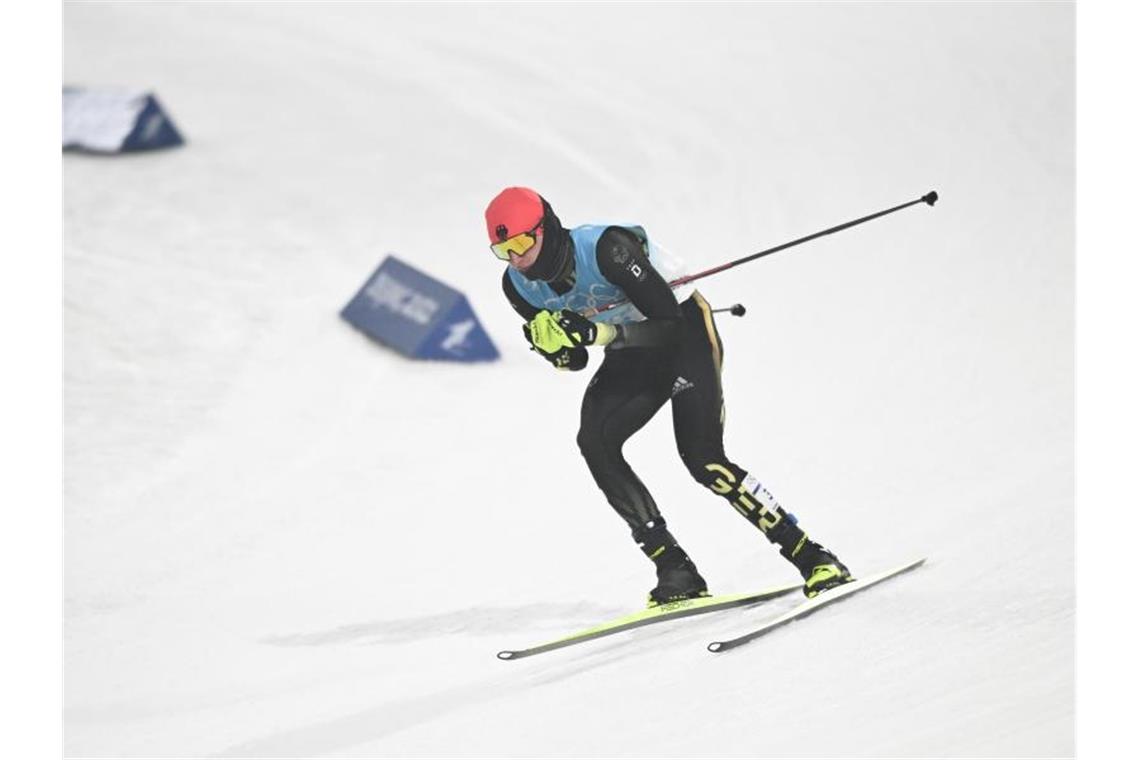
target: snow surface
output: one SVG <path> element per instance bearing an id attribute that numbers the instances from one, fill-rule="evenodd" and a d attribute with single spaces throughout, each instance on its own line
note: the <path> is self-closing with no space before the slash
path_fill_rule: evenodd
<path id="1" fill-rule="evenodd" d="M 118 158 L 65 157 L 65 752 L 71 756 L 745 757 L 778 756 L 1066 756 L 1074 753 L 1073 6 L 1065 4 L 388 5 L 67 3 L 64 15 L 66 83 L 153 88 L 189 141 L 182 150 Z M 748 316 L 723 319 L 729 455 L 756 474 L 807 528 L 863 573 L 926 554 L 928 566 L 732 653 L 712 656 L 703 645 L 784 609 L 785 602 L 636 632 L 519 662 L 498 662 L 495 651 L 534 644 L 640 606 L 653 573 L 591 481 L 574 445 L 579 399 L 590 373 L 556 373 L 526 350 L 483 236 L 482 208 L 507 184 L 536 186 L 571 226 L 601 218 L 635 219 L 697 270 L 938 189 L 943 199 L 704 281 L 700 289 L 717 307 L 744 302 Z M 337 318 L 337 312 L 387 251 L 463 289 L 505 356 L 483 367 L 411 362 L 376 347 Z M 789 567 L 733 510 L 690 480 L 676 454 L 666 409 L 625 450 L 716 592 L 746 591 L 794 579 Z"/>

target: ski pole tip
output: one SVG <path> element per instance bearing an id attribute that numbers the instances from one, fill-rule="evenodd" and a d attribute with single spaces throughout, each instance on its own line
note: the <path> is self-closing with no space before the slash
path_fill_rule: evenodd
<path id="1" fill-rule="evenodd" d="M 939 197 L 937 191 L 931 191 L 922 197 L 921 200 L 925 202 L 928 205 L 933 206 Z"/>
<path id="2" fill-rule="evenodd" d="M 745 307 L 741 304 L 736 304 L 731 307 L 730 312 L 733 316 L 741 317 L 745 315 L 746 311 Z"/>

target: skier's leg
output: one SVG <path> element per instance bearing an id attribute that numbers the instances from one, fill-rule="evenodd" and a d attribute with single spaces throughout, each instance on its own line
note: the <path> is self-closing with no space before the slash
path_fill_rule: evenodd
<path id="1" fill-rule="evenodd" d="M 785 510 L 756 478 L 726 456 L 723 445 L 724 405 L 720 381 L 723 347 L 708 304 L 698 292 L 681 304 L 686 321 L 686 329 L 677 364 L 677 378 L 674 383 L 673 408 L 674 430 L 679 452 L 686 467 L 695 480 L 724 498 L 771 542 L 779 546 L 781 555 L 793 563 L 809 582 L 808 593 L 818 593 L 828 579 L 821 577 L 812 582 L 817 566 L 835 564 L 835 575 L 840 581 L 847 570 L 831 554 L 809 539 L 794 517 Z"/>
<path id="2" fill-rule="evenodd" d="M 653 498 L 623 456 L 622 448 L 626 440 L 645 425 L 668 399 L 671 382 L 668 355 L 646 349 L 626 349 L 607 352 L 602 365 L 590 382 L 583 400 L 577 443 L 597 484 L 613 508 L 628 524 L 636 543 L 657 568 L 658 585 L 650 594 L 650 605 L 678 598 L 689 598 L 707 593 L 707 588 L 691 561 L 668 530 Z"/>
<path id="3" fill-rule="evenodd" d="M 626 440 L 645 425 L 663 405 L 668 396 L 661 388 L 663 383 L 652 370 L 655 362 L 647 360 L 649 352 L 639 349 L 607 352 L 604 361 L 589 383 L 583 399 L 577 443 L 595 481 L 613 508 L 634 530 L 661 518 L 655 501 L 624 458 L 622 448 Z"/>

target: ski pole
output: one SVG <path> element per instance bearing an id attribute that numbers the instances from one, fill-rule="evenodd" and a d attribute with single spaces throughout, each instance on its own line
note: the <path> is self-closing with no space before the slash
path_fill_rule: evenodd
<path id="1" fill-rule="evenodd" d="M 801 244 L 815 239 L 847 229 L 923 202 L 932 207 L 938 199 L 937 191 L 932 191 L 918 199 L 841 224 L 778 246 L 764 250 L 698 273 L 681 277 L 669 282 L 669 286 L 673 288 L 754 260 Z"/>
<path id="2" fill-rule="evenodd" d="M 845 230 L 872 220 L 921 203 L 933 206 L 938 199 L 937 191 L 932 191 L 919 198 L 803 237 L 732 261 L 695 274 L 682 276 L 667 283 L 671 289 L 774 253 L 785 250 L 821 237 Z M 599 313 L 626 303 L 622 300 L 605 305 L 593 313 Z"/>

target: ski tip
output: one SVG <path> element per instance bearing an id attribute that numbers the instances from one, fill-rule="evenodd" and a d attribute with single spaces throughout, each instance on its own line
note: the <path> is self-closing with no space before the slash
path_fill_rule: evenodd
<path id="1" fill-rule="evenodd" d="M 517 653 L 514 651 L 509 650 L 505 650 L 497 653 L 498 659 L 503 660 L 509 660 L 514 659 Z"/>
<path id="2" fill-rule="evenodd" d="M 708 651 L 713 652 L 717 652 L 721 651 L 722 646 L 722 642 L 711 642 L 707 647 Z"/>

